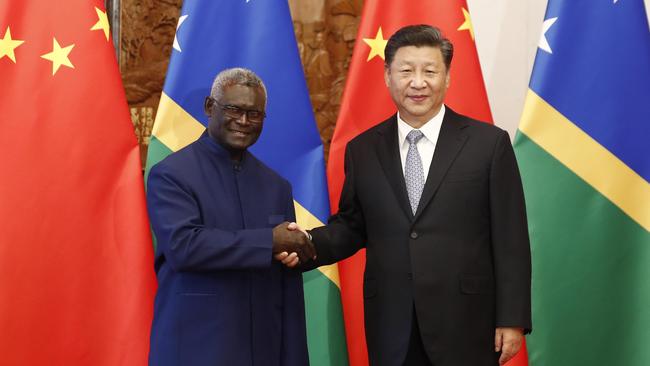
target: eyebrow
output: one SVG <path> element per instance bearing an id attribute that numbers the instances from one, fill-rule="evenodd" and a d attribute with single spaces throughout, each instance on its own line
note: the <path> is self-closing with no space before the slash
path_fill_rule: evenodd
<path id="1" fill-rule="evenodd" d="M 423 67 L 436 67 L 434 68 L 444 67 L 444 64 L 429 63 L 425 63 L 424 65 L 423 63 Z M 406 66 L 414 66 L 414 64 L 410 62 L 404 62 L 402 63 L 394 64 L 395 67 L 400 68 Z"/>

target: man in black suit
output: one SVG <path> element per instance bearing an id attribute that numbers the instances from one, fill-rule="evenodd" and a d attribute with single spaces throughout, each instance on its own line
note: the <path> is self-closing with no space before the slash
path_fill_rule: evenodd
<path id="1" fill-rule="evenodd" d="M 306 269 L 343 260 L 362 248 L 367 248 L 364 285 L 365 326 L 370 364 L 375 365 L 491 366 L 505 363 L 520 350 L 524 333 L 531 330 L 530 288 L 531 278 L 530 252 L 523 192 L 515 156 L 507 133 L 499 128 L 458 114 L 442 103 L 449 83 L 449 71 L 454 46 L 436 28 L 425 25 L 403 27 L 390 38 L 385 49 L 385 81 L 399 112 L 350 141 L 345 152 L 345 178 L 337 214 L 331 217 L 327 226 L 314 229 L 308 233 L 317 249 L 318 259 L 314 262 L 300 264 Z"/>

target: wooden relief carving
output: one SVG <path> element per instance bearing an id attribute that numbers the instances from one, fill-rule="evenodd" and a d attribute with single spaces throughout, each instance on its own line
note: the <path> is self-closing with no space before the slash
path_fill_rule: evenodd
<path id="1" fill-rule="evenodd" d="M 119 12 L 119 16 L 112 14 L 111 19 L 119 19 L 119 24 L 112 24 L 113 29 L 119 29 L 119 63 L 136 134 L 140 143 L 143 166 L 146 159 L 146 152 L 168 65 L 182 0 L 106 0 L 110 3 L 107 9 Z M 362 0 L 289 0 L 299 50 L 310 94 L 310 98 L 327 159 L 329 146 L 336 122 L 362 7 Z"/>
<path id="2" fill-rule="evenodd" d="M 358 27 L 362 5 L 362 0 L 331 0 L 319 1 L 289 0 L 297 39 L 311 100 L 312 106 L 325 151 L 325 160 L 328 156 L 329 147 L 334 130 L 340 106 L 341 99 Z"/>
<path id="3" fill-rule="evenodd" d="M 131 111 L 131 116 L 139 143 L 143 165 L 146 161 L 146 153 L 156 112 L 159 102 L 170 57 L 182 0 L 120 0 L 120 22 L 119 63 L 127 98 Z"/>

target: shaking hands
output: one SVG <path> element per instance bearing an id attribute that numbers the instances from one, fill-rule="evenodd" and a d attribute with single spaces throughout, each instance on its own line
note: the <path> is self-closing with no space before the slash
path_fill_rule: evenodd
<path id="1" fill-rule="evenodd" d="M 275 259 L 290 267 L 294 267 L 301 263 L 305 263 L 316 258 L 316 251 L 314 245 L 308 238 L 308 234 L 295 223 L 284 222 L 273 229 L 273 246 L 272 251 Z"/>

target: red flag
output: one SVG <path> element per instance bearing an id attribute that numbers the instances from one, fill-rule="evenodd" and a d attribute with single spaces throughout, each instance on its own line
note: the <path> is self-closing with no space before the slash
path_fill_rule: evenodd
<path id="1" fill-rule="evenodd" d="M 331 207 L 336 211 L 344 177 L 343 164 L 345 146 L 352 138 L 395 113 L 396 108 L 389 95 L 383 76 L 384 63 L 383 52 L 387 39 L 402 26 L 413 24 L 429 24 L 439 27 L 443 33 L 454 45 L 454 56 L 451 67 L 450 86 L 444 102 L 458 112 L 479 120 L 492 123 L 492 119 L 476 50 L 473 30 L 465 0 L 454 0 L 412 1 L 405 5 L 401 2 L 385 0 L 367 0 L 364 4 L 362 16 L 337 124 L 330 149 L 328 175 Z M 362 281 L 365 264 L 365 253 L 363 251 L 339 264 L 340 279 L 348 348 L 351 366 L 368 365 L 363 320 Z"/>
<path id="2" fill-rule="evenodd" d="M 102 0 L 69 0 L 64 3 L 47 0 L 3 1 L 0 5 L 0 116 L 0 365 L 145 365 L 147 359 L 155 282 L 151 239 L 148 226 L 138 148 L 119 75 Z"/>

